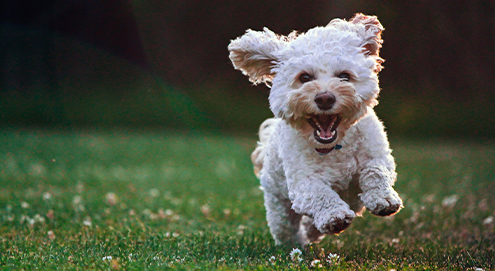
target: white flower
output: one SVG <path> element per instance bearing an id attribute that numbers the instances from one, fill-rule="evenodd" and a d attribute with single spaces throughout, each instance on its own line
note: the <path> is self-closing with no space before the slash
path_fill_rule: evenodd
<path id="1" fill-rule="evenodd" d="M 82 203 L 82 197 L 79 195 L 75 195 L 77 196 L 74 196 L 72 203 L 75 205 L 78 205 Z"/>
<path id="2" fill-rule="evenodd" d="M 111 261 L 113 259 L 112 256 L 106 256 L 101 259 L 104 261 L 108 261 L 106 260 Z"/>
<path id="3" fill-rule="evenodd" d="M 38 214 L 36 214 L 33 219 L 34 219 L 34 221 L 39 223 L 43 223 L 45 222 L 45 218 Z"/>
<path id="4" fill-rule="evenodd" d="M 28 208 L 29 208 L 30 205 L 26 202 L 23 201 L 21 204 L 21 207 L 25 209 Z"/>
<path id="5" fill-rule="evenodd" d="M 80 194 L 83 192 L 84 188 L 84 184 L 80 182 L 78 182 L 78 184 L 76 186 L 76 191 L 79 195 Z"/>
<path id="6" fill-rule="evenodd" d="M 45 200 L 49 200 L 53 197 L 52 196 L 50 192 L 46 192 L 45 194 L 44 192 L 43 199 Z"/>
<path id="7" fill-rule="evenodd" d="M 292 261 L 296 261 L 300 262 L 304 259 L 301 258 L 302 254 L 302 251 L 299 249 L 295 248 L 291 251 L 290 256 Z"/>
<path id="8" fill-rule="evenodd" d="M 160 194 L 159 190 L 155 188 L 153 188 L 149 190 L 149 195 L 154 198 L 159 196 Z"/>
<path id="9" fill-rule="evenodd" d="M 273 266 L 276 262 L 276 257 L 275 256 L 271 256 L 269 259 L 269 261 Z"/>
<path id="10" fill-rule="evenodd" d="M 83 221 L 83 225 L 86 226 L 91 227 L 92 225 L 91 219 L 88 217 Z"/>
<path id="11" fill-rule="evenodd" d="M 56 237 L 53 231 L 51 230 L 47 232 L 47 234 L 50 240 L 54 240 Z"/>
<path id="12" fill-rule="evenodd" d="M 238 235 L 242 235 L 244 232 L 244 231 L 247 227 L 243 225 L 239 225 L 237 229 L 237 233 Z"/>
<path id="13" fill-rule="evenodd" d="M 490 216 L 488 217 L 483 220 L 483 224 L 488 225 L 493 223 L 494 221 L 494 217 L 492 216 Z"/>
<path id="14" fill-rule="evenodd" d="M 111 206 L 116 205 L 118 202 L 119 201 L 117 195 L 115 193 L 111 192 L 110 192 L 105 195 L 106 201 L 107 204 Z"/>
<path id="15" fill-rule="evenodd" d="M 318 259 L 316 259 L 311 262 L 311 267 L 315 267 L 322 268 L 322 265 L 320 260 Z"/>
<path id="16" fill-rule="evenodd" d="M 442 201 L 442 206 L 448 208 L 454 207 L 459 198 L 459 196 L 457 195 L 450 195 L 452 196 L 445 197 Z"/>
<path id="17" fill-rule="evenodd" d="M 21 215 L 20 219 L 20 223 L 23 224 L 24 222 L 29 220 L 31 218 L 27 217 L 29 216 Z"/>
<path id="18" fill-rule="evenodd" d="M 337 264 L 337 263 L 339 260 L 340 256 L 336 254 L 329 253 L 329 254 L 326 259 L 327 263 L 332 264 Z"/>
<path id="19" fill-rule="evenodd" d="M 146 216 L 151 216 L 153 214 L 151 210 L 149 209 L 144 209 L 142 213 Z"/>
<path id="20" fill-rule="evenodd" d="M 202 206 L 201 207 L 200 209 L 202 213 L 206 216 L 208 216 L 210 214 L 211 210 L 208 204 L 206 204 Z"/>

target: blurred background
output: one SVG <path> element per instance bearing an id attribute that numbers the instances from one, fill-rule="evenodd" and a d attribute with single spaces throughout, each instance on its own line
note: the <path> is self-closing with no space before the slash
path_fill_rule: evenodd
<path id="1" fill-rule="evenodd" d="M 227 44 L 248 29 L 260 30 L 265 26 L 277 33 L 287 34 L 294 30 L 304 32 L 315 26 L 325 25 L 333 18 L 350 18 L 357 12 L 376 15 L 386 29 L 383 35 L 384 43 L 381 53 L 385 68 L 380 74 L 381 98 L 376 110 L 392 136 L 458 138 L 491 138 L 495 131 L 494 81 L 495 69 L 495 1 L 489 0 L 418 0 L 414 1 L 370 0 L 259 1 L 193 0 L 164 1 L 160 0 L 52 0 L 48 1 L 2 0 L 0 35 L 0 126 L 5 127 L 49 127 L 69 129 L 83 127 L 114 127 L 174 129 L 250 134 L 255 134 L 261 121 L 271 116 L 267 100 L 269 89 L 262 85 L 255 87 L 238 71 L 234 70 L 228 57 Z"/>

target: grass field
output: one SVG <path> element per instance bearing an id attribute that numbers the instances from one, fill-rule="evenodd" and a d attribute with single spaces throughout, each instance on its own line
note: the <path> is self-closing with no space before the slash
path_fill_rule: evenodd
<path id="1" fill-rule="evenodd" d="M 321 244 L 310 247 L 297 259 L 290 258 L 291 247 L 275 247 L 266 225 L 262 196 L 258 182 L 252 172 L 249 156 L 257 137 L 225 136 L 197 132 L 90 130 L 72 131 L 11 129 L 0 131 L 0 263 L 2 270 L 65 269 L 115 269 L 138 270 L 152 269 L 207 270 L 285 270 L 289 269 L 370 270 L 495 270 L 495 142 L 427 141 L 391 140 L 398 167 L 399 178 L 396 188 L 404 200 L 405 208 L 393 218 L 379 218 L 367 213 L 340 236 L 327 236 Z"/>

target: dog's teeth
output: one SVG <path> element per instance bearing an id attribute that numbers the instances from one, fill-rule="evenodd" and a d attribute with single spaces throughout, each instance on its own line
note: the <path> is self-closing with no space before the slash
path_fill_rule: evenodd
<path id="1" fill-rule="evenodd" d="M 319 137 L 321 134 L 321 133 L 318 129 L 316 132 Z"/>

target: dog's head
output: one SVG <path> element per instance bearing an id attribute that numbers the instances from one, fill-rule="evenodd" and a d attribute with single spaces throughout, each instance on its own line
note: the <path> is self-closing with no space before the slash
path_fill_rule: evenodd
<path id="1" fill-rule="evenodd" d="M 381 38 L 382 26 L 375 16 L 357 14 L 349 21 L 334 19 L 327 26 L 314 28 L 303 34 L 298 35 L 294 32 L 287 36 L 277 35 L 266 28 L 262 31 L 248 30 L 245 35 L 234 40 L 229 44 L 230 58 L 235 68 L 241 70 L 255 84 L 264 82 L 271 87 L 269 99 L 270 107 L 274 114 L 285 120 L 313 145 L 319 153 L 329 153 L 349 128 L 367 114 L 368 110 L 377 104 L 379 90 L 377 73 L 382 69 L 381 63 L 384 61 L 379 57 L 379 50 L 382 42 Z"/>

